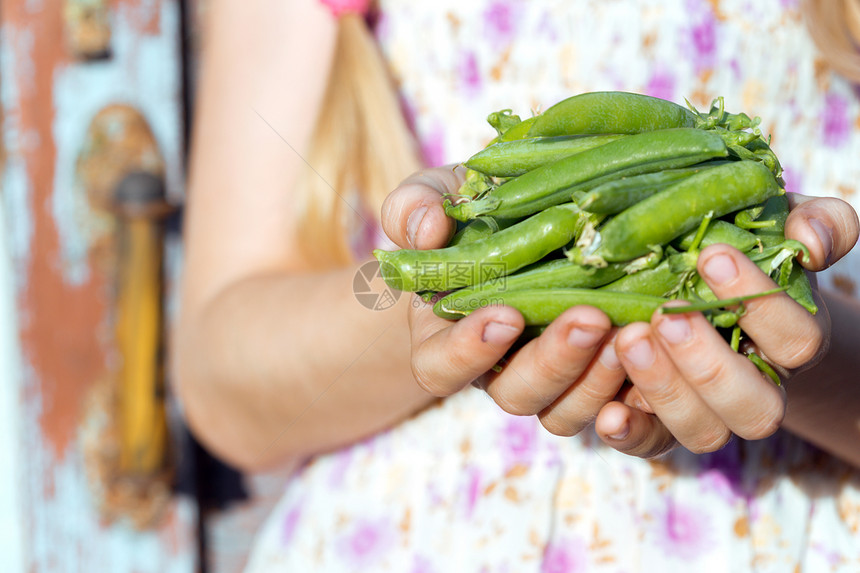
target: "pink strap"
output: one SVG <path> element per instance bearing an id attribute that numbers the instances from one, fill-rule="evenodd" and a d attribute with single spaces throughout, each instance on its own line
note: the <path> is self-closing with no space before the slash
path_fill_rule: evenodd
<path id="1" fill-rule="evenodd" d="M 368 13 L 371 4 L 371 0 L 321 0 L 322 4 L 328 8 L 334 17 L 339 17 L 344 14 L 351 13 L 365 15 Z"/>

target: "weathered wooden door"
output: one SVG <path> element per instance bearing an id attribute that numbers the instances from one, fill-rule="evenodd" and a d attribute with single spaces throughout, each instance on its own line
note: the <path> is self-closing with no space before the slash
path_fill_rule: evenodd
<path id="1" fill-rule="evenodd" d="M 0 5 L 0 163 L 4 241 L 0 241 L 0 413 L 0 484 L 0 570 L 11 571 L 189 572 L 198 569 L 196 501 L 172 493 L 171 443 L 163 434 L 171 418 L 170 401 L 163 410 L 163 340 L 177 264 L 176 239 L 164 235 L 164 218 L 182 198 L 184 133 L 181 7 L 179 0 L 1 0 Z M 129 173 L 144 174 L 120 191 L 121 183 Z"/>

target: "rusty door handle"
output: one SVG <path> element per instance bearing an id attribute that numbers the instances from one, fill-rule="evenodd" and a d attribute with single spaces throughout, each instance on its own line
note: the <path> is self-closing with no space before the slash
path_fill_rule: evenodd
<path id="1" fill-rule="evenodd" d="M 163 328 L 164 316 L 162 301 L 163 219 L 174 210 L 166 201 L 163 180 L 151 173 L 140 172 L 127 175 L 118 185 L 114 198 L 114 210 L 117 216 L 118 246 L 116 335 L 121 362 L 118 378 L 120 448 L 119 471 L 130 477 L 147 477 L 160 472 L 167 464 L 167 424 L 164 400 Z"/>

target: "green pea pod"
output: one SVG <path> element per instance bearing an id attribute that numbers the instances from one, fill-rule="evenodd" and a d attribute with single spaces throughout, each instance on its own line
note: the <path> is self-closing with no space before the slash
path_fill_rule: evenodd
<path id="1" fill-rule="evenodd" d="M 748 251 L 759 244 L 759 239 L 755 234 L 723 220 L 715 220 L 710 223 L 703 237 L 699 246 L 700 249 L 715 244 L 727 244 L 743 252 Z M 682 236 L 674 241 L 673 245 L 680 249 L 685 251 L 689 249 L 692 244 L 696 234 L 695 230 Z"/>
<path id="2" fill-rule="evenodd" d="M 684 278 L 685 274 L 675 272 L 671 269 L 668 259 L 663 259 L 658 266 L 652 269 L 646 269 L 636 273 L 624 276 L 608 284 L 601 286 L 599 290 L 623 293 L 632 293 L 669 298 L 677 290 Z"/>
<path id="3" fill-rule="evenodd" d="M 497 292 L 486 297 L 484 305 L 505 305 L 514 307 L 522 313 L 526 326 L 536 326 L 547 325 L 569 308 L 579 305 L 594 306 L 607 314 L 613 325 L 620 326 L 634 322 L 649 321 L 654 311 L 668 300 L 663 298 L 629 293 L 620 293 L 589 289 L 565 288 L 553 289 L 528 289 Z M 476 310 L 445 307 L 445 298 L 438 303 L 443 314 L 462 317 Z"/>
<path id="4" fill-rule="evenodd" d="M 527 267 L 516 273 L 491 281 L 452 292 L 434 305 L 434 312 L 442 318 L 453 319 L 459 318 L 464 310 L 471 311 L 486 305 L 486 301 L 498 292 L 539 288 L 595 288 L 615 280 L 629 272 L 629 264 L 625 263 L 614 264 L 600 269 L 582 266 L 565 258 L 541 262 Z M 655 266 L 660 260 L 659 254 L 652 253 L 639 266 L 646 268 Z M 450 309 L 456 309 L 457 313 L 453 313 Z"/>
<path id="5" fill-rule="evenodd" d="M 770 247 L 781 244 L 785 241 L 785 223 L 789 213 L 789 205 L 787 195 L 779 195 L 768 199 L 763 206 L 763 210 L 755 220 L 762 222 L 770 221 L 774 222 L 770 225 L 751 230 L 761 241 L 764 247 Z"/>
<path id="6" fill-rule="evenodd" d="M 707 164 L 699 166 L 680 169 L 671 169 L 659 172 L 620 178 L 600 185 L 576 198 L 577 202 L 583 210 L 609 215 L 618 213 L 648 197 L 667 188 L 675 183 L 713 165 Z"/>
<path id="7" fill-rule="evenodd" d="M 523 217 L 555 205 L 569 201 L 572 193 L 581 190 L 589 190 L 611 179 L 685 167 L 727 155 L 728 151 L 721 137 L 715 132 L 686 128 L 639 133 L 565 158 L 536 169 L 510 180 L 478 200 L 463 198 L 447 199 L 445 203 L 446 214 L 458 220 L 465 221 L 484 214 L 507 218 Z"/>
<path id="8" fill-rule="evenodd" d="M 632 134 L 650 131 L 682 127 L 695 127 L 698 123 L 698 115 L 684 107 L 669 101 L 645 95 L 625 92 L 613 92 L 592 92 L 576 95 L 556 103 L 537 117 L 529 132 L 529 137 L 584 134 L 619 133 Z"/>
<path id="9" fill-rule="evenodd" d="M 801 266 L 794 262 L 789 276 L 787 282 L 787 294 L 805 309 L 812 314 L 816 314 L 818 309 L 813 296 L 812 288 L 807 275 Z"/>
<path id="10" fill-rule="evenodd" d="M 506 275 L 541 259 L 551 252 L 564 246 L 574 239 L 583 213 L 572 203 L 545 210 L 527 219 L 478 241 L 434 250 L 402 250 L 390 252 L 377 249 L 373 253 L 380 263 L 381 276 L 389 286 L 396 289 L 415 292 L 428 290 L 433 291 L 445 291 L 473 285 Z"/>
<path id="11" fill-rule="evenodd" d="M 764 209 L 764 203 L 739 211 L 735 214 L 734 221 L 734 226 L 744 229 L 759 229 L 772 227 L 777 223 L 773 220 L 764 219 L 758 220 Z"/>
<path id="12" fill-rule="evenodd" d="M 464 164 L 469 168 L 490 176 L 499 177 L 514 177 L 565 157 L 626 137 L 622 135 L 594 135 L 592 136 L 570 136 L 530 138 L 511 141 L 503 141 L 489 146 L 471 157 Z"/>
<path id="13" fill-rule="evenodd" d="M 513 141 L 526 138 L 527 137 L 532 126 L 536 119 L 536 115 L 521 121 L 508 129 L 500 136 L 496 139 L 498 140 L 493 143 L 509 141 Z"/>
<path id="14" fill-rule="evenodd" d="M 711 213 L 716 218 L 758 203 L 782 192 L 771 172 L 760 163 L 751 161 L 737 161 L 703 171 L 679 182 L 671 187 L 636 204 L 616 216 L 601 227 L 591 246 L 584 251 L 586 258 L 585 262 L 600 265 L 610 262 L 629 260 L 646 254 L 656 245 L 662 245 L 696 228 L 707 214 Z"/>
<path id="15" fill-rule="evenodd" d="M 475 242 L 486 238 L 493 234 L 514 224 L 519 221 L 508 219 L 495 219 L 491 217 L 480 217 L 473 220 L 459 230 L 448 243 L 448 247 Z"/>

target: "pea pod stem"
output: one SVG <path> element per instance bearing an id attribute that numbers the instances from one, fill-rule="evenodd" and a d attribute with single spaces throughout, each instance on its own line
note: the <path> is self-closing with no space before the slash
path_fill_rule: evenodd
<path id="1" fill-rule="evenodd" d="M 725 299 L 719 299 L 712 301 L 704 301 L 693 303 L 688 305 L 667 307 L 661 308 L 661 314 L 681 314 L 689 312 L 699 312 L 711 310 L 723 309 L 727 307 L 734 306 L 741 304 L 745 301 L 767 296 L 786 291 L 788 287 L 780 287 L 758 293 Z"/>

